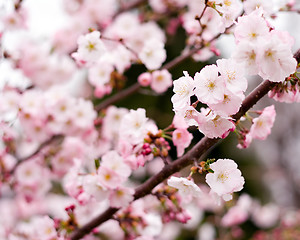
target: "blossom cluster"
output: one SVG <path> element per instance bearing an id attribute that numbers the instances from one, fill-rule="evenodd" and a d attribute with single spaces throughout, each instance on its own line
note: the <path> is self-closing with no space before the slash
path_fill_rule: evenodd
<path id="1" fill-rule="evenodd" d="M 78 50 L 71 54 L 79 66 L 83 66 L 88 68 L 88 78 L 91 85 L 95 87 L 95 96 L 100 98 L 107 94 L 109 94 L 114 86 L 114 81 L 118 80 L 113 78 L 113 73 L 123 74 L 125 70 L 129 68 L 132 63 L 141 61 L 149 70 L 156 70 L 161 67 L 162 63 L 166 60 L 166 50 L 164 49 L 165 35 L 154 21 L 143 23 L 138 19 L 138 15 L 129 12 L 118 15 L 114 22 L 101 33 L 95 30 L 79 37 L 77 41 L 78 45 Z M 152 75 L 153 80 L 151 85 L 154 90 L 158 92 L 164 92 L 171 84 L 171 76 L 166 70 L 154 72 Z"/>
<path id="2" fill-rule="evenodd" d="M 10 35 L 22 31 L 27 32 L 30 18 L 26 8 L 29 1 L 15 0 L 10 2 L 9 12 L 2 17 L 2 7 L 0 13 L 0 70 L 5 65 L 22 78 L 20 84 L 13 85 L 14 74 L 0 86 L 0 240 L 65 240 L 74 239 L 78 232 L 93 219 L 101 219 L 101 214 L 110 214 L 109 219 L 93 229 L 82 239 L 135 239 L 140 240 L 175 239 L 183 228 L 198 232 L 198 238 L 202 240 L 204 235 L 215 239 L 217 224 L 236 231 L 236 226 L 250 219 L 260 228 L 271 228 L 279 221 L 280 209 L 272 204 L 263 206 L 245 194 L 236 200 L 237 193 L 243 189 L 245 180 L 236 162 L 228 158 L 199 162 L 198 145 L 209 147 L 208 138 L 225 138 L 232 130 L 238 134 L 239 148 L 247 148 L 253 139 L 265 139 L 270 133 L 275 120 L 275 109 L 273 105 L 254 112 L 260 116 L 253 118 L 248 111 L 240 120 L 234 115 L 240 111 L 248 86 L 247 75 L 256 75 L 277 84 L 268 95 L 278 101 L 299 102 L 299 79 L 296 72 L 297 62 L 290 51 L 294 42 L 289 33 L 275 30 L 268 20 L 275 12 L 270 1 L 240 0 L 161 0 L 139 1 L 97 0 L 65 0 L 61 3 L 70 22 L 49 38 L 35 39 L 33 34 L 19 35 L 16 46 L 9 47 Z M 162 124 L 151 119 L 156 117 L 152 108 L 138 107 L 134 110 L 112 105 L 118 101 L 125 105 L 121 100 L 143 87 L 149 87 L 150 91 L 142 89 L 141 94 L 162 95 L 173 85 L 174 94 L 171 99 L 175 114 L 158 116 L 170 121 L 160 129 Z M 222 35 L 232 32 L 237 46 L 229 59 L 221 58 L 199 70 L 192 78 L 186 70 L 178 80 L 173 81 L 173 68 L 190 56 L 196 61 L 205 61 L 212 57 L 221 55 L 215 41 Z M 184 49 L 177 58 L 172 59 L 172 44 L 183 31 L 186 35 Z M 189 126 L 195 126 L 207 137 L 186 151 L 195 140 Z M 190 163 L 194 163 L 189 177 L 179 177 L 181 173 L 175 173 Z M 225 212 L 218 224 L 206 217 L 206 212 L 217 214 Z M 132 87 L 121 91 L 131 80 L 133 74 L 137 81 Z M 134 104 L 140 106 L 141 102 L 134 97 Z M 285 5 L 291 11 L 293 3 Z M 196 178 L 196 172 L 204 175 Z M 230 204 L 236 204 L 226 212 Z"/>
<path id="3" fill-rule="evenodd" d="M 211 172 L 206 175 L 206 181 L 209 186 L 211 190 L 210 194 L 215 197 L 216 202 L 220 205 L 221 198 L 226 201 L 232 200 L 232 193 L 240 191 L 243 187 L 244 183 L 244 179 L 241 175 L 241 171 L 237 168 L 237 164 L 233 160 L 229 159 L 218 159 L 215 163 L 210 164 L 210 168 Z M 191 196 L 201 198 L 202 192 L 200 188 L 191 180 L 184 178 L 180 178 L 172 176 L 168 181 L 168 185 L 178 189 L 182 196 Z"/>
<path id="4" fill-rule="evenodd" d="M 239 109 L 245 96 L 244 96 L 248 83 L 246 78 L 246 74 L 254 75 L 257 74 L 263 78 L 275 82 L 284 82 L 286 77 L 295 72 L 297 63 L 292 54 L 291 49 L 293 41 L 288 33 L 274 30 L 270 28 L 263 16 L 263 10 L 259 8 L 247 15 L 238 18 L 234 32 L 235 39 L 238 44 L 235 51 L 230 59 L 220 59 L 214 64 L 205 67 L 195 74 L 194 78 L 190 77 L 187 72 L 184 72 L 184 76 L 174 81 L 174 94 L 171 100 L 173 104 L 173 109 L 175 113 L 184 117 L 187 123 L 191 126 L 195 126 L 206 136 L 210 138 L 223 138 L 227 136 L 229 132 L 235 129 L 232 117 Z M 209 108 L 201 108 L 199 112 L 196 108 L 198 102 L 206 104 Z M 196 102 L 191 102 L 192 95 L 197 97 Z"/>

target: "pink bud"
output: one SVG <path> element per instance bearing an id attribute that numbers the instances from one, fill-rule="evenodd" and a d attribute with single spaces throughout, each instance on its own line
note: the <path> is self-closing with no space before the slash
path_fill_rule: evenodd
<path id="1" fill-rule="evenodd" d="M 147 72 L 142 73 L 140 76 L 139 74 L 138 81 L 140 85 L 145 87 L 150 85 L 151 81 L 152 81 L 152 77 L 151 73 Z"/>

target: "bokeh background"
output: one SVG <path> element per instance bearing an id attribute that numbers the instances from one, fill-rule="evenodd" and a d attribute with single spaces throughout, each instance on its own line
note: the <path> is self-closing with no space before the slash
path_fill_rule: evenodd
<path id="1" fill-rule="evenodd" d="M 265 97 L 253 108 L 258 110 L 274 103 L 277 113 L 276 120 L 271 134 L 266 141 L 257 140 L 247 149 L 237 149 L 237 139 L 233 133 L 210 151 L 207 157 L 216 158 L 232 158 L 238 163 L 246 182 L 242 193 L 247 193 L 263 204 L 272 202 L 280 208 L 287 208 L 295 209 L 300 208 L 300 105 L 296 103 L 292 104 L 280 103 Z M 28 24 L 29 33 L 47 42 L 49 37 L 56 31 L 67 25 L 69 18 L 62 10 L 62 0 L 27 0 L 23 2 L 28 9 L 29 20 Z M 117 106 L 132 109 L 145 108 L 148 117 L 154 120 L 160 128 L 165 128 L 171 123 L 174 115 L 172 108 L 171 98 L 173 94 L 171 89 L 161 96 L 147 89 L 143 89 L 118 103 Z M 288 31 L 295 39 L 294 52 L 300 47 L 300 15 L 296 13 L 280 12 L 277 17 L 270 22 L 276 29 Z M 28 83 L 25 77 L 19 72 L 13 70 L 7 62 L 0 60 L 0 87 L 8 82 L 12 85 L 25 87 Z M 168 61 L 179 55 L 186 44 L 186 34 L 182 28 L 178 28 L 176 35 L 168 37 L 166 45 Z M 205 65 L 214 63 L 218 57 L 214 57 L 207 62 L 195 62 L 190 58 L 170 71 L 174 80 L 182 76 L 182 71 L 187 71 L 192 76 Z M 221 53 L 220 57 L 229 58 L 235 45 L 233 36 L 229 35 L 220 38 L 217 43 Z M 137 65 L 130 68 L 126 73 L 126 87 L 136 82 L 138 75 L 146 70 L 143 66 Z M 12 33 L 3 40 L 6 48 L 14 48 L 16 43 L 27 33 L 20 31 Z M 82 87 L 82 72 L 78 72 L 71 83 L 67 84 L 64 88 L 75 90 Z M 246 231 L 245 239 L 249 239 L 258 228 L 248 220 L 242 227 Z M 0 14 L 4 14 L 10 7 L 10 0 L 0 0 Z M 195 231 L 185 230 L 178 239 L 195 239 Z M 257 77 L 249 79 L 248 93 L 262 80 Z M 203 136 L 195 129 L 191 128 L 194 138 L 194 143 L 200 140 Z M 162 27 L 165 23 L 163 17 L 159 23 Z M 211 215 L 207 214 L 203 219 L 209 219 Z M 300 2 L 296 0 L 298 9 L 300 7 Z M 175 157 L 175 152 L 171 152 L 171 156 Z M 95 99 L 95 104 L 102 101 Z"/>

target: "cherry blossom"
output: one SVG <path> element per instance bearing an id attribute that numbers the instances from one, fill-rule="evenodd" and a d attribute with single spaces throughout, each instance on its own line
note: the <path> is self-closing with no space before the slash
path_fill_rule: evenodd
<path id="1" fill-rule="evenodd" d="M 115 208 L 126 207 L 133 199 L 134 190 L 130 188 L 118 188 L 111 192 L 109 199 L 110 199 L 110 205 Z"/>
<path id="2" fill-rule="evenodd" d="M 248 41 L 256 44 L 266 37 L 269 33 L 269 29 L 266 22 L 262 16 L 262 9 L 257 9 L 248 15 L 241 17 L 238 18 L 237 26 L 236 26 L 234 34 L 237 41 Z"/>
<path id="3" fill-rule="evenodd" d="M 230 134 L 238 140 L 238 148 L 247 148 L 254 139 L 265 140 L 270 133 L 276 116 L 274 105 L 265 108 L 261 111 L 251 109 L 270 89 L 269 96 L 276 100 L 288 102 L 300 102 L 298 65 L 299 53 L 291 54 L 297 39 L 292 28 L 287 31 L 279 30 L 277 21 L 283 12 L 297 12 L 296 1 L 276 4 L 272 1 L 244 0 L 153 0 L 149 1 L 87 0 L 63 0 L 59 6 L 58 18 L 51 19 L 51 24 L 45 24 L 34 18 L 30 1 L 14 0 L 0 4 L 1 85 L 0 106 L 0 239 L 18 240 L 33 239 L 49 240 L 106 239 L 176 239 L 184 231 L 192 233 L 201 240 L 219 238 L 240 238 L 243 228 L 242 223 L 252 220 L 258 229 L 271 228 L 286 214 L 286 208 L 270 204 L 262 206 L 247 195 L 233 197 L 233 193 L 243 190 L 245 180 L 237 164 L 241 159 L 205 159 L 208 153 L 213 157 L 224 152 L 209 151 Z M 277 158 L 282 158 L 280 154 L 272 157 L 272 171 L 290 171 L 288 162 L 277 168 L 274 163 Z M 225 49 L 222 45 L 224 38 L 232 39 L 232 55 L 224 58 Z M 40 22 L 47 35 L 35 34 L 32 26 Z M 256 75 L 263 79 L 263 83 L 253 86 L 257 83 L 245 75 Z M 38 7 L 39 16 L 44 17 L 44 10 Z M 64 23 L 54 26 L 61 16 Z M 295 180 L 289 187 L 293 189 L 298 184 Z M 259 166 L 255 165 L 257 175 L 261 174 Z M 159 109 L 152 108 L 155 100 Z M 51 34 L 48 27 L 56 27 Z M 169 95 L 173 83 L 173 97 Z"/>
<path id="4" fill-rule="evenodd" d="M 258 59 L 258 54 L 259 50 L 257 46 L 248 41 L 241 41 L 237 46 L 234 52 L 233 53 L 232 58 L 243 65 L 243 67 L 249 75 L 251 75 L 258 74 L 259 70 L 259 67 L 257 63 Z"/>
<path id="5" fill-rule="evenodd" d="M 267 204 L 262 206 L 258 203 L 256 203 L 255 205 L 254 203 L 254 208 L 252 213 L 252 217 L 256 225 L 262 228 L 270 228 L 270 227 L 275 225 L 278 220 L 280 212 L 280 210 L 276 204 L 272 203 Z"/>
<path id="6" fill-rule="evenodd" d="M 194 85 L 194 80 L 190 77 L 186 71 L 184 72 L 183 72 L 185 76 L 181 77 L 173 82 L 174 87 L 173 88 L 175 95 L 172 96 L 171 101 L 172 101 L 174 110 L 180 109 L 185 106 L 190 105 L 190 97 L 195 94 L 193 92 L 195 86 Z"/>
<path id="7" fill-rule="evenodd" d="M 270 105 L 272 106 L 267 107 L 263 110 L 261 114 L 258 118 L 254 118 L 253 120 L 253 124 L 250 129 L 250 133 L 249 134 L 253 137 L 251 138 L 255 138 L 263 140 L 269 135 L 273 126 L 275 120 L 276 114 L 274 105 Z"/>
<path id="8" fill-rule="evenodd" d="M 224 79 L 226 88 L 230 91 L 234 93 L 240 92 L 244 92 L 247 88 L 247 80 L 244 76 L 244 69 L 240 66 L 237 63 L 237 62 L 232 59 L 220 59 L 216 61 L 218 67 L 218 71 L 220 72 L 222 78 Z"/>
<path id="9" fill-rule="evenodd" d="M 272 0 L 271 1 L 253 0 L 246 0 L 248 1 L 243 2 L 245 12 L 248 14 L 249 14 L 257 9 L 255 8 L 262 8 L 264 12 L 264 13 L 271 14 L 273 12 L 274 4 Z"/>
<path id="10" fill-rule="evenodd" d="M 201 193 L 202 193 L 201 189 L 192 181 L 187 179 L 188 178 L 178 177 L 173 176 L 169 179 L 168 180 L 168 185 L 175 188 L 179 190 L 179 191 L 183 196 L 187 195 L 191 195 L 194 197 L 201 197 Z"/>
<path id="11" fill-rule="evenodd" d="M 200 72 L 201 73 L 196 73 L 194 78 L 195 82 L 195 91 L 194 89 L 195 94 L 201 102 L 208 104 L 215 104 L 220 102 L 223 101 L 224 95 L 224 82 L 223 82 L 221 77 L 218 76 L 218 69 L 216 65 L 211 65 L 203 68 Z"/>
<path id="12" fill-rule="evenodd" d="M 251 210 L 252 204 L 252 200 L 249 195 L 244 194 L 240 196 L 235 206 L 231 207 L 228 212 L 224 215 L 221 221 L 221 224 L 226 227 L 231 226 L 238 225 L 246 221 L 249 217 Z"/>
<path id="13" fill-rule="evenodd" d="M 146 132 L 145 126 L 148 119 L 146 117 L 146 113 L 145 109 L 140 108 L 136 110 L 130 110 L 130 112 L 126 115 L 122 119 L 120 127 L 121 131 L 121 138 L 125 139 L 131 143 L 133 144 L 137 144 L 138 143 L 143 139 Z"/>
<path id="14" fill-rule="evenodd" d="M 232 193 L 235 192 L 240 191 L 243 187 L 244 183 L 244 179 L 241 175 L 241 170 L 237 169 L 237 165 L 233 160 L 229 159 L 220 159 L 213 163 L 209 167 L 215 172 L 206 174 L 206 181 L 207 183 L 210 187 L 212 191 L 216 193 L 226 201 L 231 200 L 232 198 Z"/>
<path id="15" fill-rule="evenodd" d="M 94 31 L 92 32 L 87 34 L 79 37 L 77 41 L 78 45 L 78 51 L 72 54 L 72 55 L 76 60 L 76 62 L 80 65 L 89 65 L 97 61 L 105 52 L 105 47 L 103 43 L 100 38 L 100 32 L 98 31 Z"/>
<path id="16" fill-rule="evenodd" d="M 150 85 L 150 86 L 154 91 L 158 93 L 162 93 L 166 91 L 171 85 L 172 87 L 172 77 L 170 73 L 165 69 L 161 70 L 157 70 L 153 72 L 152 73 L 152 79 Z"/>
<path id="17" fill-rule="evenodd" d="M 109 192 L 106 187 L 103 186 L 100 181 L 100 177 L 97 175 L 91 175 L 91 174 L 83 177 L 83 184 L 82 182 L 83 189 L 84 191 L 93 197 L 98 201 L 102 201 L 105 200 L 108 196 Z"/>
<path id="18" fill-rule="evenodd" d="M 206 136 L 210 138 L 223 138 L 227 136 L 229 132 L 229 131 L 233 131 L 235 128 L 235 126 L 230 117 L 223 117 L 219 115 L 218 115 L 209 109 L 204 109 L 203 107 L 201 112 L 202 118 L 199 122 L 199 117 L 198 119 L 199 127 L 199 131 L 200 131 Z"/>
<path id="19" fill-rule="evenodd" d="M 140 85 L 145 87 L 150 85 L 150 84 L 152 80 L 152 74 L 148 72 L 144 72 L 146 73 L 142 73 L 140 76 L 139 74 L 138 81 Z"/>
<path id="20" fill-rule="evenodd" d="M 229 90 L 225 90 L 224 94 L 224 98 L 223 101 L 217 104 L 209 104 L 209 107 L 219 115 L 224 117 L 232 115 L 238 112 L 242 103 L 245 97 L 243 93 L 242 92 L 234 93 L 230 92 Z"/>
<path id="21" fill-rule="evenodd" d="M 149 70 L 154 70 L 159 68 L 166 59 L 166 51 L 165 51 L 163 42 L 160 41 L 156 39 L 149 39 L 151 40 L 146 41 L 142 49 L 139 53 L 139 57 L 141 60 Z"/>
<path id="22" fill-rule="evenodd" d="M 258 56 L 258 60 L 261 64 L 260 65 L 260 70 L 259 75 L 265 79 L 269 79 L 270 81 L 279 82 L 283 82 L 288 76 L 296 71 L 297 62 L 293 57 L 289 46 L 283 42 L 273 34 L 271 38 L 267 43 L 263 44 L 261 53 Z"/>

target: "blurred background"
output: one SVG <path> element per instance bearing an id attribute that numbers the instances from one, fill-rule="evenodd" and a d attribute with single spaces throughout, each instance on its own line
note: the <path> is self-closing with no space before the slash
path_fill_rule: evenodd
<path id="1" fill-rule="evenodd" d="M 255 140 L 248 149 L 237 149 L 237 138 L 232 132 L 229 137 L 222 141 L 211 151 L 207 157 L 216 158 L 227 158 L 234 159 L 238 164 L 245 178 L 245 186 L 242 193 L 246 193 L 255 198 L 263 204 L 274 203 L 279 208 L 287 208 L 296 209 L 300 208 L 300 105 L 296 103 L 290 104 L 276 102 L 265 96 L 253 109 L 260 110 L 267 106 L 274 104 L 277 114 L 271 135 L 265 141 Z M 28 34 L 47 42 L 54 33 L 68 24 L 69 17 L 63 10 L 64 0 L 25 0 L 24 5 L 28 10 L 28 26 L 29 32 L 13 32 L 3 38 L 3 46 L 8 49 L 13 49 L 16 43 L 21 40 L 24 35 Z M 174 115 L 171 100 L 173 93 L 171 88 L 163 95 L 154 94 L 150 89 L 144 89 L 117 103 L 117 106 L 132 109 L 145 108 L 149 118 L 154 119 L 159 128 L 165 128 L 171 123 Z M 219 57 L 214 57 L 206 62 L 195 62 L 190 58 L 170 71 L 174 81 L 183 75 L 182 71 L 187 71 L 192 76 L 207 64 L 213 64 L 219 58 L 229 58 L 235 46 L 233 35 L 227 35 L 220 38 L 217 42 L 217 46 L 221 53 Z M 288 31 L 295 38 L 294 52 L 300 48 L 300 14 L 284 12 L 280 12 L 270 23 L 275 29 Z M 29 83 L 21 73 L 12 69 L 8 62 L 1 60 L 0 65 L 0 87 L 7 83 L 13 86 L 19 86 L 26 87 Z M 186 44 L 186 34 L 183 28 L 179 27 L 174 36 L 169 36 L 166 45 L 168 61 L 179 55 Z M 125 74 L 127 79 L 126 86 L 134 84 L 139 74 L 147 70 L 142 65 L 134 65 Z M 66 84 L 65 88 L 75 90 L 82 85 L 83 73 L 78 72 L 71 83 Z M 252 223 L 248 221 L 242 227 L 247 230 L 244 239 L 249 239 L 258 228 Z M 11 0 L 0 0 L 0 14 L 4 15 L 11 7 Z M 248 93 L 263 80 L 258 77 L 248 78 L 249 84 Z M 186 230 L 178 239 L 195 239 L 195 231 Z M 195 129 L 191 129 L 194 136 L 194 143 L 200 140 L 203 136 Z M 166 20 L 162 18 L 159 23 L 163 28 Z M 300 2 L 296 2 L 296 8 L 300 8 Z M 211 215 L 207 214 L 203 219 L 209 219 Z M 175 157 L 176 152 L 172 152 L 171 156 Z M 103 101 L 95 99 L 95 103 Z"/>

